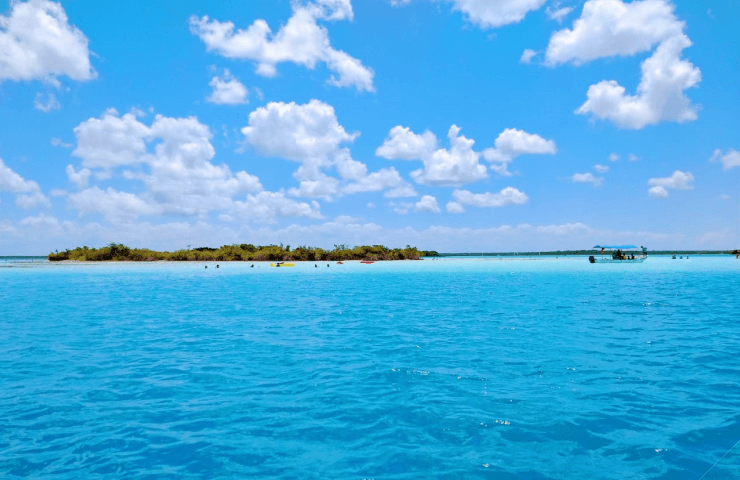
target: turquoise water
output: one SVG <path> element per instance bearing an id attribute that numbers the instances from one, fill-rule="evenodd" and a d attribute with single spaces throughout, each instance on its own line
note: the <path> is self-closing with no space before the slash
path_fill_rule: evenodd
<path id="1" fill-rule="evenodd" d="M 740 261 L 727 257 L 693 257 L 684 261 L 658 257 L 633 265 L 590 265 L 585 258 L 518 260 L 448 260 L 332 265 L 308 263 L 284 270 L 246 264 L 192 264 L 36 265 L 29 268 L 0 268 L 0 476 L 6 478 L 295 478 L 698 479 L 740 439 Z M 725 456 L 704 478 L 740 478 L 740 445 Z"/>

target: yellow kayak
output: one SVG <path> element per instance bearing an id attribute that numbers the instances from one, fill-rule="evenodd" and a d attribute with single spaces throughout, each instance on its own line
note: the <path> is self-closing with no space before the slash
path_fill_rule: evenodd
<path id="1" fill-rule="evenodd" d="M 275 263 L 270 263 L 270 267 L 295 267 L 295 263 L 277 262 Z"/>

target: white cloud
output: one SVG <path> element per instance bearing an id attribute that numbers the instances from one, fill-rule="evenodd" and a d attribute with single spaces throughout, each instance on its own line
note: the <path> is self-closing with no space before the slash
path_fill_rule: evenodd
<path id="1" fill-rule="evenodd" d="M 546 15 L 550 20 L 554 20 L 558 22 L 558 23 L 562 23 L 565 17 L 573 11 L 573 7 L 552 8 L 548 6 L 545 10 Z"/>
<path id="2" fill-rule="evenodd" d="M 653 187 L 648 190 L 649 195 L 660 198 L 665 198 L 669 195 L 667 189 L 679 189 L 684 190 L 693 189 L 694 176 L 689 172 L 684 172 L 677 170 L 669 177 L 650 178 L 647 184 Z"/>
<path id="3" fill-rule="evenodd" d="M 253 146 L 261 155 L 277 157 L 302 163 L 293 176 L 300 182 L 299 188 L 290 188 L 289 195 L 330 200 L 337 195 L 387 190 L 385 195 L 389 197 L 416 196 L 416 193 L 394 168 L 384 169 L 370 173 L 364 163 L 352 159 L 350 150 L 342 144 L 353 142 L 359 133 L 349 133 L 339 124 L 333 107 L 316 99 L 304 104 L 273 102 L 252 112 L 249 117 L 249 125 L 242 129 L 247 144 Z M 321 170 L 335 167 L 341 179 L 329 176 Z"/>
<path id="4" fill-rule="evenodd" d="M 661 186 L 653 186 L 655 187 L 651 187 L 648 191 L 649 195 L 658 198 L 664 198 L 668 197 L 668 193 L 665 187 Z"/>
<path id="5" fill-rule="evenodd" d="M 0 159 L 0 192 L 5 191 L 19 194 L 16 198 L 16 204 L 25 209 L 37 207 L 46 207 L 50 206 L 50 202 L 48 198 L 43 195 L 37 182 L 31 180 L 27 180 L 15 172 Z"/>
<path id="6" fill-rule="evenodd" d="M 482 28 L 491 28 L 520 22 L 531 11 L 538 10 L 547 0 L 436 0 L 439 1 L 453 2 L 453 9 L 463 13 L 467 21 L 475 24 Z"/>
<path id="7" fill-rule="evenodd" d="M 46 0 L 32 0 L 25 2 L 11 1 L 9 14 L 0 16 L 0 83 L 4 80 L 21 81 L 40 80 L 59 86 L 58 76 L 66 76 L 74 80 L 82 81 L 94 79 L 96 75 L 90 64 L 87 38 L 78 28 L 69 25 L 65 11 L 60 4 Z"/>
<path id="8" fill-rule="evenodd" d="M 68 196 L 68 205 L 78 211 L 80 216 L 85 214 L 96 213 L 102 214 L 107 220 L 113 223 L 121 223 L 131 221 L 142 215 L 153 215 L 163 212 L 135 194 L 115 190 L 109 187 L 106 191 L 95 186 Z"/>
<path id="9" fill-rule="evenodd" d="M 58 101 L 53 93 L 48 93 L 46 97 L 46 101 L 44 101 L 44 97 L 42 93 L 38 93 L 34 100 L 34 108 L 41 111 L 45 113 L 49 113 L 53 110 L 58 110 L 61 108 L 61 104 Z"/>
<path id="10" fill-rule="evenodd" d="M 73 165 L 68 165 L 66 168 L 66 172 L 68 177 L 70 181 L 81 188 L 87 187 L 91 173 L 90 169 L 83 168 L 78 171 L 76 171 Z"/>
<path id="11" fill-rule="evenodd" d="M 525 203 L 529 200 L 526 194 L 513 187 L 507 187 L 496 193 L 492 193 L 488 192 L 480 194 L 476 194 L 466 190 L 462 190 L 458 189 L 453 192 L 453 196 L 459 204 L 467 204 L 482 207 L 501 207 L 511 205 L 520 205 Z"/>
<path id="12" fill-rule="evenodd" d="M 597 164 L 595 165 L 594 166 L 594 170 L 597 172 L 602 174 L 608 172 L 610 169 L 610 167 L 605 165 Z"/>
<path id="13" fill-rule="evenodd" d="M 588 172 L 589 173 L 576 173 L 571 177 L 571 181 L 575 183 L 591 183 L 594 187 L 600 186 L 603 182 L 604 178 L 600 177 L 595 177 L 592 173 Z"/>
<path id="14" fill-rule="evenodd" d="M 608 158 L 610 160 L 608 161 L 614 162 L 619 161 L 621 157 L 619 154 L 615 153 L 611 153 Z"/>
<path id="15" fill-rule="evenodd" d="M 545 63 L 552 66 L 568 62 L 580 64 L 600 58 L 616 56 L 629 56 L 646 51 L 668 39 L 683 36 L 684 23 L 675 18 L 673 5 L 666 0 L 637 0 L 626 4 L 621 0 L 589 0 L 584 4 L 581 16 L 573 24 L 572 29 L 564 29 L 556 32 L 551 36 L 547 50 Z"/>
<path id="16" fill-rule="evenodd" d="M 631 153 L 628 155 L 628 159 L 631 163 L 632 162 L 639 160 L 639 159 L 635 154 Z"/>
<path id="17" fill-rule="evenodd" d="M 534 50 L 529 49 L 525 49 L 522 54 L 520 58 L 520 63 L 527 64 L 531 62 L 532 58 L 536 56 L 539 52 Z"/>
<path id="18" fill-rule="evenodd" d="M 353 86 L 361 91 L 374 91 L 373 80 L 374 72 L 343 51 L 332 49 L 329 39 L 328 31 L 317 23 L 320 20 L 332 21 L 336 20 L 351 19 L 353 15 L 352 8 L 349 0 L 315 0 L 311 2 L 293 2 L 293 16 L 274 35 L 265 20 L 257 20 L 245 30 L 235 30 L 235 25 L 231 22 L 212 21 L 206 16 L 199 18 L 193 15 L 190 19 L 190 30 L 205 43 L 207 50 L 214 51 L 227 58 L 248 59 L 257 62 L 257 74 L 270 77 L 277 75 L 277 64 L 284 62 L 292 62 L 310 69 L 322 62 L 340 77 L 331 76 L 329 83 L 341 87 Z"/>
<path id="19" fill-rule="evenodd" d="M 57 197 L 66 196 L 68 192 L 62 189 L 53 189 L 50 191 L 50 195 L 54 197 Z"/>
<path id="20" fill-rule="evenodd" d="M 242 83 L 231 75 L 228 69 L 225 69 L 222 77 L 214 76 L 209 83 L 213 90 L 207 101 L 211 103 L 223 105 L 236 105 L 248 103 L 248 90 Z"/>
<path id="21" fill-rule="evenodd" d="M 460 185 L 480 180 L 488 177 L 486 167 L 478 162 L 480 155 L 471 148 L 475 142 L 459 134 L 460 128 L 454 125 L 449 129 L 448 136 L 451 145 L 450 149 L 435 149 L 437 140 L 433 133 L 427 131 L 420 135 L 414 134 L 410 129 L 398 126 L 391 129 L 388 137 L 383 144 L 376 150 L 376 154 L 391 160 L 421 160 L 424 164 L 424 168 L 411 173 L 412 178 L 418 183 L 437 185 Z"/>
<path id="22" fill-rule="evenodd" d="M 415 212 L 427 212 L 438 213 L 441 211 L 439 206 L 435 197 L 430 195 L 424 195 L 414 206 Z"/>
<path id="23" fill-rule="evenodd" d="M 270 192 L 264 191 L 253 195 L 248 195 L 245 202 L 238 201 L 234 203 L 233 213 L 240 217 L 250 219 L 258 219 L 267 222 L 274 222 L 275 217 L 304 217 L 314 219 L 319 219 L 323 217 L 320 212 L 320 208 L 318 203 L 314 201 L 310 204 L 305 202 L 296 201 L 286 197 L 282 191 L 276 192 Z"/>
<path id="24" fill-rule="evenodd" d="M 716 149 L 714 153 L 710 160 L 716 162 L 721 162 L 723 170 L 726 171 L 736 168 L 740 167 L 740 152 L 733 149 L 730 149 L 725 155 L 720 149 Z"/>
<path id="25" fill-rule="evenodd" d="M 604 80 L 589 87 L 586 102 L 575 111 L 579 114 L 590 114 L 593 118 L 608 120 L 621 128 L 638 129 L 665 121 L 685 122 L 697 119 L 697 107 L 685 96 L 684 90 L 697 86 L 701 79 L 701 71 L 689 62 L 681 59 L 682 51 L 693 44 L 683 32 L 685 24 L 676 18 L 673 4 L 666 0 L 637 0 L 627 3 L 620 0 L 588 0 L 584 5 L 581 17 L 574 22 L 572 29 L 564 29 L 554 33 L 550 40 L 544 62 L 551 66 L 571 62 L 577 65 L 603 57 L 628 56 L 647 51 L 658 45 L 652 56 L 642 63 L 642 76 L 636 95 L 627 94 L 626 89 L 613 80 Z"/>
<path id="26" fill-rule="evenodd" d="M 554 154 L 557 150 L 553 141 L 516 129 L 505 129 L 495 141 L 495 148 L 488 148 L 481 153 L 473 150 L 474 140 L 461 136 L 459 127 L 452 125 L 448 133 L 451 149 L 437 149 L 437 139 L 432 132 L 426 131 L 421 135 L 413 133 L 410 129 L 399 126 L 392 128 L 383 144 L 376 150 L 376 154 L 390 160 L 421 160 L 424 164 L 424 168 L 411 173 L 412 178 L 417 182 L 422 184 L 458 186 L 480 180 L 488 177 L 487 168 L 479 162 L 481 155 L 490 162 L 497 163 L 490 168 L 502 175 L 510 175 L 506 165 L 519 155 L 526 154 Z"/>
<path id="27" fill-rule="evenodd" d="M 303 106 L 295 103 L 271 102 L 264 107 L 258 108 L 249 114 L 249 125 L 241 129 L 249 144 L 253 146 L 262 155 L 284 158 L 290 160 L 326 166 L 339 149 L 340 144 L 353 141 L 359 134 L 349 134 L 338 122 L 334 108 L 330 105 L 317 100 L 312 100 Z"/>
<path id="28" fill-rule="evenodd" d="M 686 35 L 664 41 L 656 50 L 655 54 L 642 63 L 642 78 L 637 90 L 637 95 L 626 94 L 626 89 L 614 81 L 605 80 L 589 87 L 587 94 L 588 100 L 575 112 L 579 114 L 591 114 L 596 118 L 609 120 L 621 128 L 638 129 L 665 121 L 673 121 L 681 123 L 694 120 L 698 117 L 697 108 L 682 91 L 697 86 L 701 78 L 701 71 L 689 62 L 680 60 L 681 51 L 690 46 L 691 42 Z"/>
<path id="29" fill-rule="evenodd" d="M 452 201 L 449 201 L 446 206 L 446 211 L 450 213 L 464 213 L 464 210 L 465 211 L 463 207 L 460 203 Z"/>
<path id="30" fill-rule="evenodd" d="M 547 140 L 536 134 L 530 134 L 521 130 L 508 128 L 504 130 L 497 138 L 494 143 L 495 147 L 486 149 L 482 152 L 485 159 L 496 164 L 490 167 L 500 175 L 505 176 L 510 176 L 511 174 L 508 170 L 508 164 L 517 157 L 524 154 L 556 154 L 557 150 L 555 142 L 551 140 Z"/>
<path id="31" fill-rule="evenodd" d="M 408 128 L 397 126 L 391 129 L 388 136 L 384 142 L 376 151 L 376 155 L 392 160 L 413 160 L 422 159 L 432 155 L 432 153 L 436 150 L 438 141 L 435 135 L 427 129 L 422 135 L 415 134 Z"/>
<path id="32" fill-rule="evenodd" d="M 124 179 L 143 182 L 145 190 L 136 194 L 94 187 L 70 196 L 67 202 L 82 213 L 99 212 L 112 222 L 130 221 L 140 215 L 205 215 L 212 210 L 227 211 L 234 208 L 234 196 L 263 190 L 258 178 L 243 171 L 232 173 L 228 165 L 214 165 L 211 161 L 215 155 L 215 150 L 210 141 L 212 136 L 209 128 L 194 117 L 176 118 L 157 115 L 150 127 L 139 121 L 132 112 L 119 117 L 115 111 L 109 109 L 100 118 L 87 120 L 74 129 L 79 143 L 73 154 L 81 158 L 83 167 L 79 172 L 71 165 L 67 170 L 70 180 L 83 187 L 93 174 L 97 178 L 109 178 L 116 167 L 130 167 L 121 173 Z M 121 205 L 121 212 L 116 212 L 117 205 Z M 153 143 L 152 151 L 147 147 Z"/>
<path id="33" fill-rule="evenodd" d="M 146 140 L 151 134 L 150 128 L 138 121 L 134 113 L 127 113 L 120 117 L 114 109 L 109 109 L 99 118 L 91 118 L 74 128 L 74 132 L 77 139 L 77 147 L 71 154 L 82 159 L 82 166 L 90 168 L 112 168 L 120 166 L 137 164 L 141 162 L 141 157 L 146 151 Z"/>

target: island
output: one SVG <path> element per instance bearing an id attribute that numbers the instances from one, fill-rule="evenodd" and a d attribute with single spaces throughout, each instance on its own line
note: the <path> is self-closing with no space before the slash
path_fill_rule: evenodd
<path id="1" fill-rule="evenodd" d="M 390 248 L 380 245 L 350 247 L 346 245 L 334 245 L 334 250 L 325 250 L 320 248 L 301 246 L 291 250 L 290 246 L 277 245 L 257 246 L 250 244 L 225 245 L 218 248 L 203 247 L 161 252 L 143 248 L 131 248 L 122 244 L 113 242 L 101 248 L 90 248 L 86 246 L 50 253 L 47 257 L 49 261 L 92 261 L 96 262 L 115 261 L 333 261 L 356 260 L 386 261 L 395 260 L 418 260 L 426 256 L 437 256 L 438 252 L 419 250 L 408 245 L 404 248 Z"/>

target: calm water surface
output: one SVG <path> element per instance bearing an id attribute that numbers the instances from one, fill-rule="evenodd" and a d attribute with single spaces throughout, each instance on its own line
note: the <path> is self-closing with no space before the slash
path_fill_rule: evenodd
<path id="1" fill-rule="evenodd" d="M 446 478 L 547 479 L 698 479 L 740 439 L 740 261 L 725 256 L 687 259 L 651 258 L 642 265 L 591 265 L 584 259 L 514 261 L 458 260 L 332 265 L 308 263 L 289 270 L 222 263 L 220 270 L 200 264 L 150 264 L 0 267 L 0 478 L 227 478 L 231 477 L 389 479 Z M 725 456 L 704 478 L 740 478 L 740 445 Z"/>

